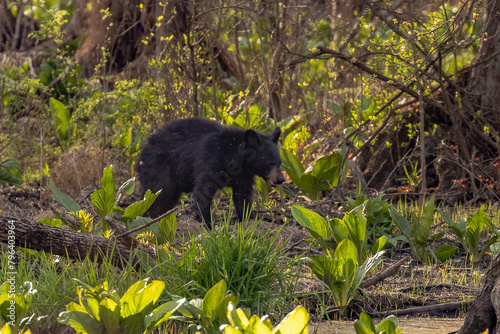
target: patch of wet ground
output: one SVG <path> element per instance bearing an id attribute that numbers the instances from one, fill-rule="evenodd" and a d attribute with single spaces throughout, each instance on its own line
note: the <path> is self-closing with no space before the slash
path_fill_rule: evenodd
<path id="1" fill-rule="evenodd" d="M 412 318 L 410 319 L 399 319 L 400 323 L 399 328 L 402 329 L 402 333 L 415 334 L 445 334 L 454 332 L 459 330 L 463 324 L 464 319 L 453 319 L 431 318 L 416 319 Z M 334 321 L 330 323 L 326 322 L 309 324 L 309 333 L 324 334 L 355 334 L 354 326 L 352 321 Z"/>

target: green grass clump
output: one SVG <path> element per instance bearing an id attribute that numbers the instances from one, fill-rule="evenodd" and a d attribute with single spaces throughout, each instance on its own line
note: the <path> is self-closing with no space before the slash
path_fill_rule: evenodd
<path id="1" fill-rule="evenodd" d="M 260 230 L 261 222 L 257 220 L 251 223 L 245 222 L 230 225 L 229 219 L 225 219 L 218 230 L 192 237 L 185 244 L 186 249 L 183 251 L 182 258 L 178 259 L 174 256 L 169 260 L 161 264 L 161 270 L 178 288 L 178 294 L 188 297 L 203 297 L 209 288 L 221 280 L 225 280 L 228 285 L 228 290 L 239 297 L 240 306 L 251 308 L 253 312 L 260 312 L 272 313 L 282 307 L 278 304 L 285 302 L 289 297 L 293 296 L 299 276 L 295 266 L 295 260 L 288 258 L 285 253 L 287 244 L 277 241 L 281 228 L 269 231 Z"/>
<path id="2" fill-rule="evenodd" d="M 31 282 L 33 287 L 36 291 L 33 295 L 28 315 L 47 316 L 38 323 L 30 326 L 33 332 L 37 332 L 37 329 L 57 327 L 56 320 L 59 313 L 65 310 L 65 305 L 78 300 L 77 292 L 77 286 L 82 285 L 75 280 L 75 278 L 91 286 L 102 285 L 106 280 L 120 293 L 125 292 L 129 286 L 146 276 L 135 270 L 132 266 L 128 265 L 119 270 L 112 265 L 112 256 L 108 256 L 104 262 L 98 265 L 93 258 L 87 256 L 80 261 L 75 261 L 65 257 L 52 255 L 48 253 L 29 250 L 24 250 L 22 255 L 17 261 L 16 276 L 16 287 L 22 286 L 26 282 Z M 4 251 L 0 257 L 0 281 L 5 281 L 8 276 L 8 255 Z"/>

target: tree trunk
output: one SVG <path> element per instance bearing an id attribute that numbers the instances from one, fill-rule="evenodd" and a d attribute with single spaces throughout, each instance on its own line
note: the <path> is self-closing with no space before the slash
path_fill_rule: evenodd
<path id="1" fill-rule="evenodd" d="M 30 221 L 26 219 L 19 219 L 0 216 L 0 242 L 7 243 L 14 241 L 15 246 L 24 247 L 35 250 L 50 252 L 55 255 L 68 256 L 79 261 L 89 255 L 92 259 L 96 257 L 97 263 L 101 263 L 111 256 L 113 264 L 118 267 L 123 267 L 130 259 L 131 251 L 134 251 L 133 247 L 117 241 L 113 238 L 106 238 L 89 234 L 78 233 L 70 229 L 53 227 Z M 147 249 L 142 249 L 151 255 L 154 256 L 153 252 Z"/>
<path id="2" fill-rule="evenodd" d="M 472 106 L 477 110 L 480 110 L 482 115 L 487 121 L 491 123 L 492 128 L 498 130 L 500 127 L 499 113 L 500 97 L 500 35 L 498 32 L 500 25 L 500 17 L 498 14 L 500 11 L 500 0 L 487 1 L 483 21 L 483 29 L 480 44 L 479 51 L 473 63 L 471 78 L 468 89 L 476 105 Z"/>
<path id="3" fill-rule="evenodd" d="M 500 333 L 500 321 L 496 321 L 500 316 L 500 255 L 496 255 L 489 267 L 484 276 L 483 286 L 481 292 L 473 302 L 466 316 L 464 324 L 457 334 L 476 334 L 483 333 L 487 328 L 490 334 Z"/>

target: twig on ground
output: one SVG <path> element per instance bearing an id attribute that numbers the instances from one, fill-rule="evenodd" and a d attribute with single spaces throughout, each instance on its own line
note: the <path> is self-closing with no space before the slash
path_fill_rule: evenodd
<path id="1" fill-rule="evenodd" d="M 363 281 L 360 285 L 361 288 L 366 288 L 370 286 L 374 285 L 388 277 L 389 277 L 397 273 L 402 265 L 409 260 L 409 257 L 404 257 L 388 268 L 367 279 Z"/>

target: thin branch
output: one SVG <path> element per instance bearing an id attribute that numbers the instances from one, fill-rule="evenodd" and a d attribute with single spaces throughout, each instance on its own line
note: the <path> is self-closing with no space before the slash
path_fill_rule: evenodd
<path id="1" fill-rule="evenodd" d="M 145 228 L 157 222 L 166 217 L 172 213 L 177 209 L 175 208 L 172 209 L 154 219 L 147 223 L 143 225 L 118 235 L 117 238 L 118 239 L 122 238 L 132 233 L 136 232 Z"/>
<path id="2" fill-rule="evenodd" d="M 386 269 L 367 279 L 363 281 L 360 285 L 361 288 L 366 288 L 370 286 L 374 285 L 388 277 L 389 277 L 397 273 L 402 265 L 409 260 L 409 257 L 404 257 Z"/>

